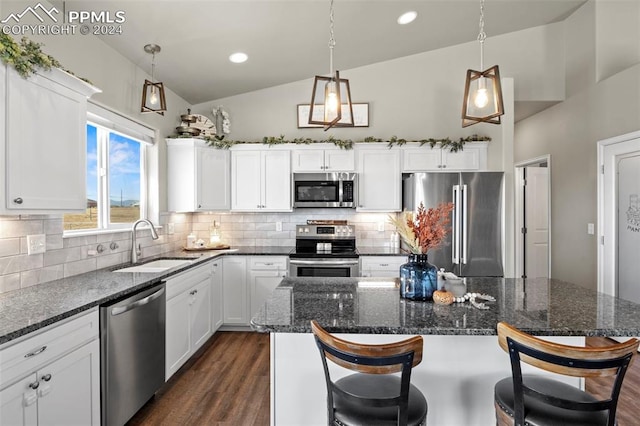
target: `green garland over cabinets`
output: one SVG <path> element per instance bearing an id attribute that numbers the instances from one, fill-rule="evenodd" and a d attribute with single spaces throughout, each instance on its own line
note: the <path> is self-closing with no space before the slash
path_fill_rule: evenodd
<path id="1" fill-rule="evenodd" d="M 451 140 L 450 138 L 438 139 L 431 138 L 418 140 L 410 140 L 399 138 L 395 136 L 387 139 L 368 137 L 361 141 L 354 141 L 350 139 L 340 139 L 330 136 L 324 140 L 314 140 L 310 138 L 295 138 L 290 140 L 286 139 L 283 134 L 278 137 L 266 136 L 261 140 L 263 144 L 271 146 L 283 144 L 289 144 L 308 145 L 316 143 L 332 143 L 339 148 L 348 150 L 353 149 L 354 143 L 372 143 L 387 142 L 387 147 L 400 146 L 404 145 L 408 142 L 417 142 L 421 146 L 428 144 L 432 149 L 439 143 L 442 148 L 447 148 L 452 152 L 456 152 L 462 150 L 466 142 L 481 141 L 491 141 L 491 137 L 474 135 L 456 140 Z M 224 137 L 204 137 L 205 142 L 214 148 L 223 149 L 228 149 L 233 146 L 239 144 L 249 144 L 258 142 L 225 140 Z"/>

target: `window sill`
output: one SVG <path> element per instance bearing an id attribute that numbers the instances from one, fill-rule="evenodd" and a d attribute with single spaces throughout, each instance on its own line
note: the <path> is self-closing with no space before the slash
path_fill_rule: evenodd
<path id="1" fill-rule="evenodd" d="M 69 238 L 80 237 L 109 234 L 121 233 L 125 232 L 130 233 L 131 231 L 131 226 L 126 228 L 106 229 L 98 230 L 74 231 L 63 231 L 63 239 Z M 164 227 L 155 225 L 154 226 L 156 230 L 160 230 Z M 148 229 L 148 226 L 137 228 L 140 229 Z"/>

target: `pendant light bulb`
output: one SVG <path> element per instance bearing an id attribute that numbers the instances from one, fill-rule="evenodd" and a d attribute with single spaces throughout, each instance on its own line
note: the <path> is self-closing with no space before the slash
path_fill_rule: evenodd
<path id="1" fill-rule="evenodd" d="M 483 108 L 487 106 L 489 100 L 486 88 L 479 88 L 476 93 L 474 98 L 474 102 L 475 106 L 479 108 Z"/>
<path id="2" fill-rule="evenodd" d="M 149 102 L 151 105 L 156 106 L 158 105 L 158 97 L 157 92 L 155 86 L 152 86 L 150 95 Z"/>
<path id="3" fill-rule="evenodd" d="M 325 121 L 330 121 L 334 119 L 337 115 L 339 111 L 339 104 L 338 83 L 332 80 L 326 84 L 325 89 L 325 98 L 324 102 L 325 108 Z"/>

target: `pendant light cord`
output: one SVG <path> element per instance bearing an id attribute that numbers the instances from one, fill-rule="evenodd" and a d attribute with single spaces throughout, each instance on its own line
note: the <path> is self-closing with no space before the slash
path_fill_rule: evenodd
<path id="1" fill-rule="evenodd" d="M 155 59 L 155 50 L 152 54 L 152 61 L 151 76 L 151 80 L 153 84 L 154 82 L 154 77 Z"/>
<path id="2" fill-rule="evenodd" d="M 333 76 L 333 50 L 336 44 L 334 36 L 334 11 L 333 7 L 334 3 L 334 0 L 330 0 L 330 11 L 329 15 L 330 27 L 330 36 L 328 45 L 330 50 L 330 75 Z"/>
<path id="3" fill-rule="evenodd" d="M 486 34 L 484 30 L 484 0 L 481 0 L 480 9 L 479 32 L 477 39 L 480 44 L 480 70 L 483 71 L 484 69 L 483 53 L 484 43 L 486 39 Z"/>

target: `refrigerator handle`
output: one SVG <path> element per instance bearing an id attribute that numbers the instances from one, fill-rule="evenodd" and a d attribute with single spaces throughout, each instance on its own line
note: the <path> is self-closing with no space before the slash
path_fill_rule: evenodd
<path id="1" fill-rule="evenodd" d="M 466 265 L 467 261 L 467 245 L 468 236 L 467 227 L 468 197 L 467 184 L 462 185 L 462 220 L 460 225 L 462 229 L 462 244 L 461 263 Z"/>
<path id="2" fill-rule="evenodd" d="M 454 208 L 452 214 L 452 263 L 455 265 L 459 264 L 460 255 L 459 238 L 459 228 L 460 222 L 459 220 L 461 203 L 460 205 L 460 185 L 453 185 L 453 196 Z"/>

